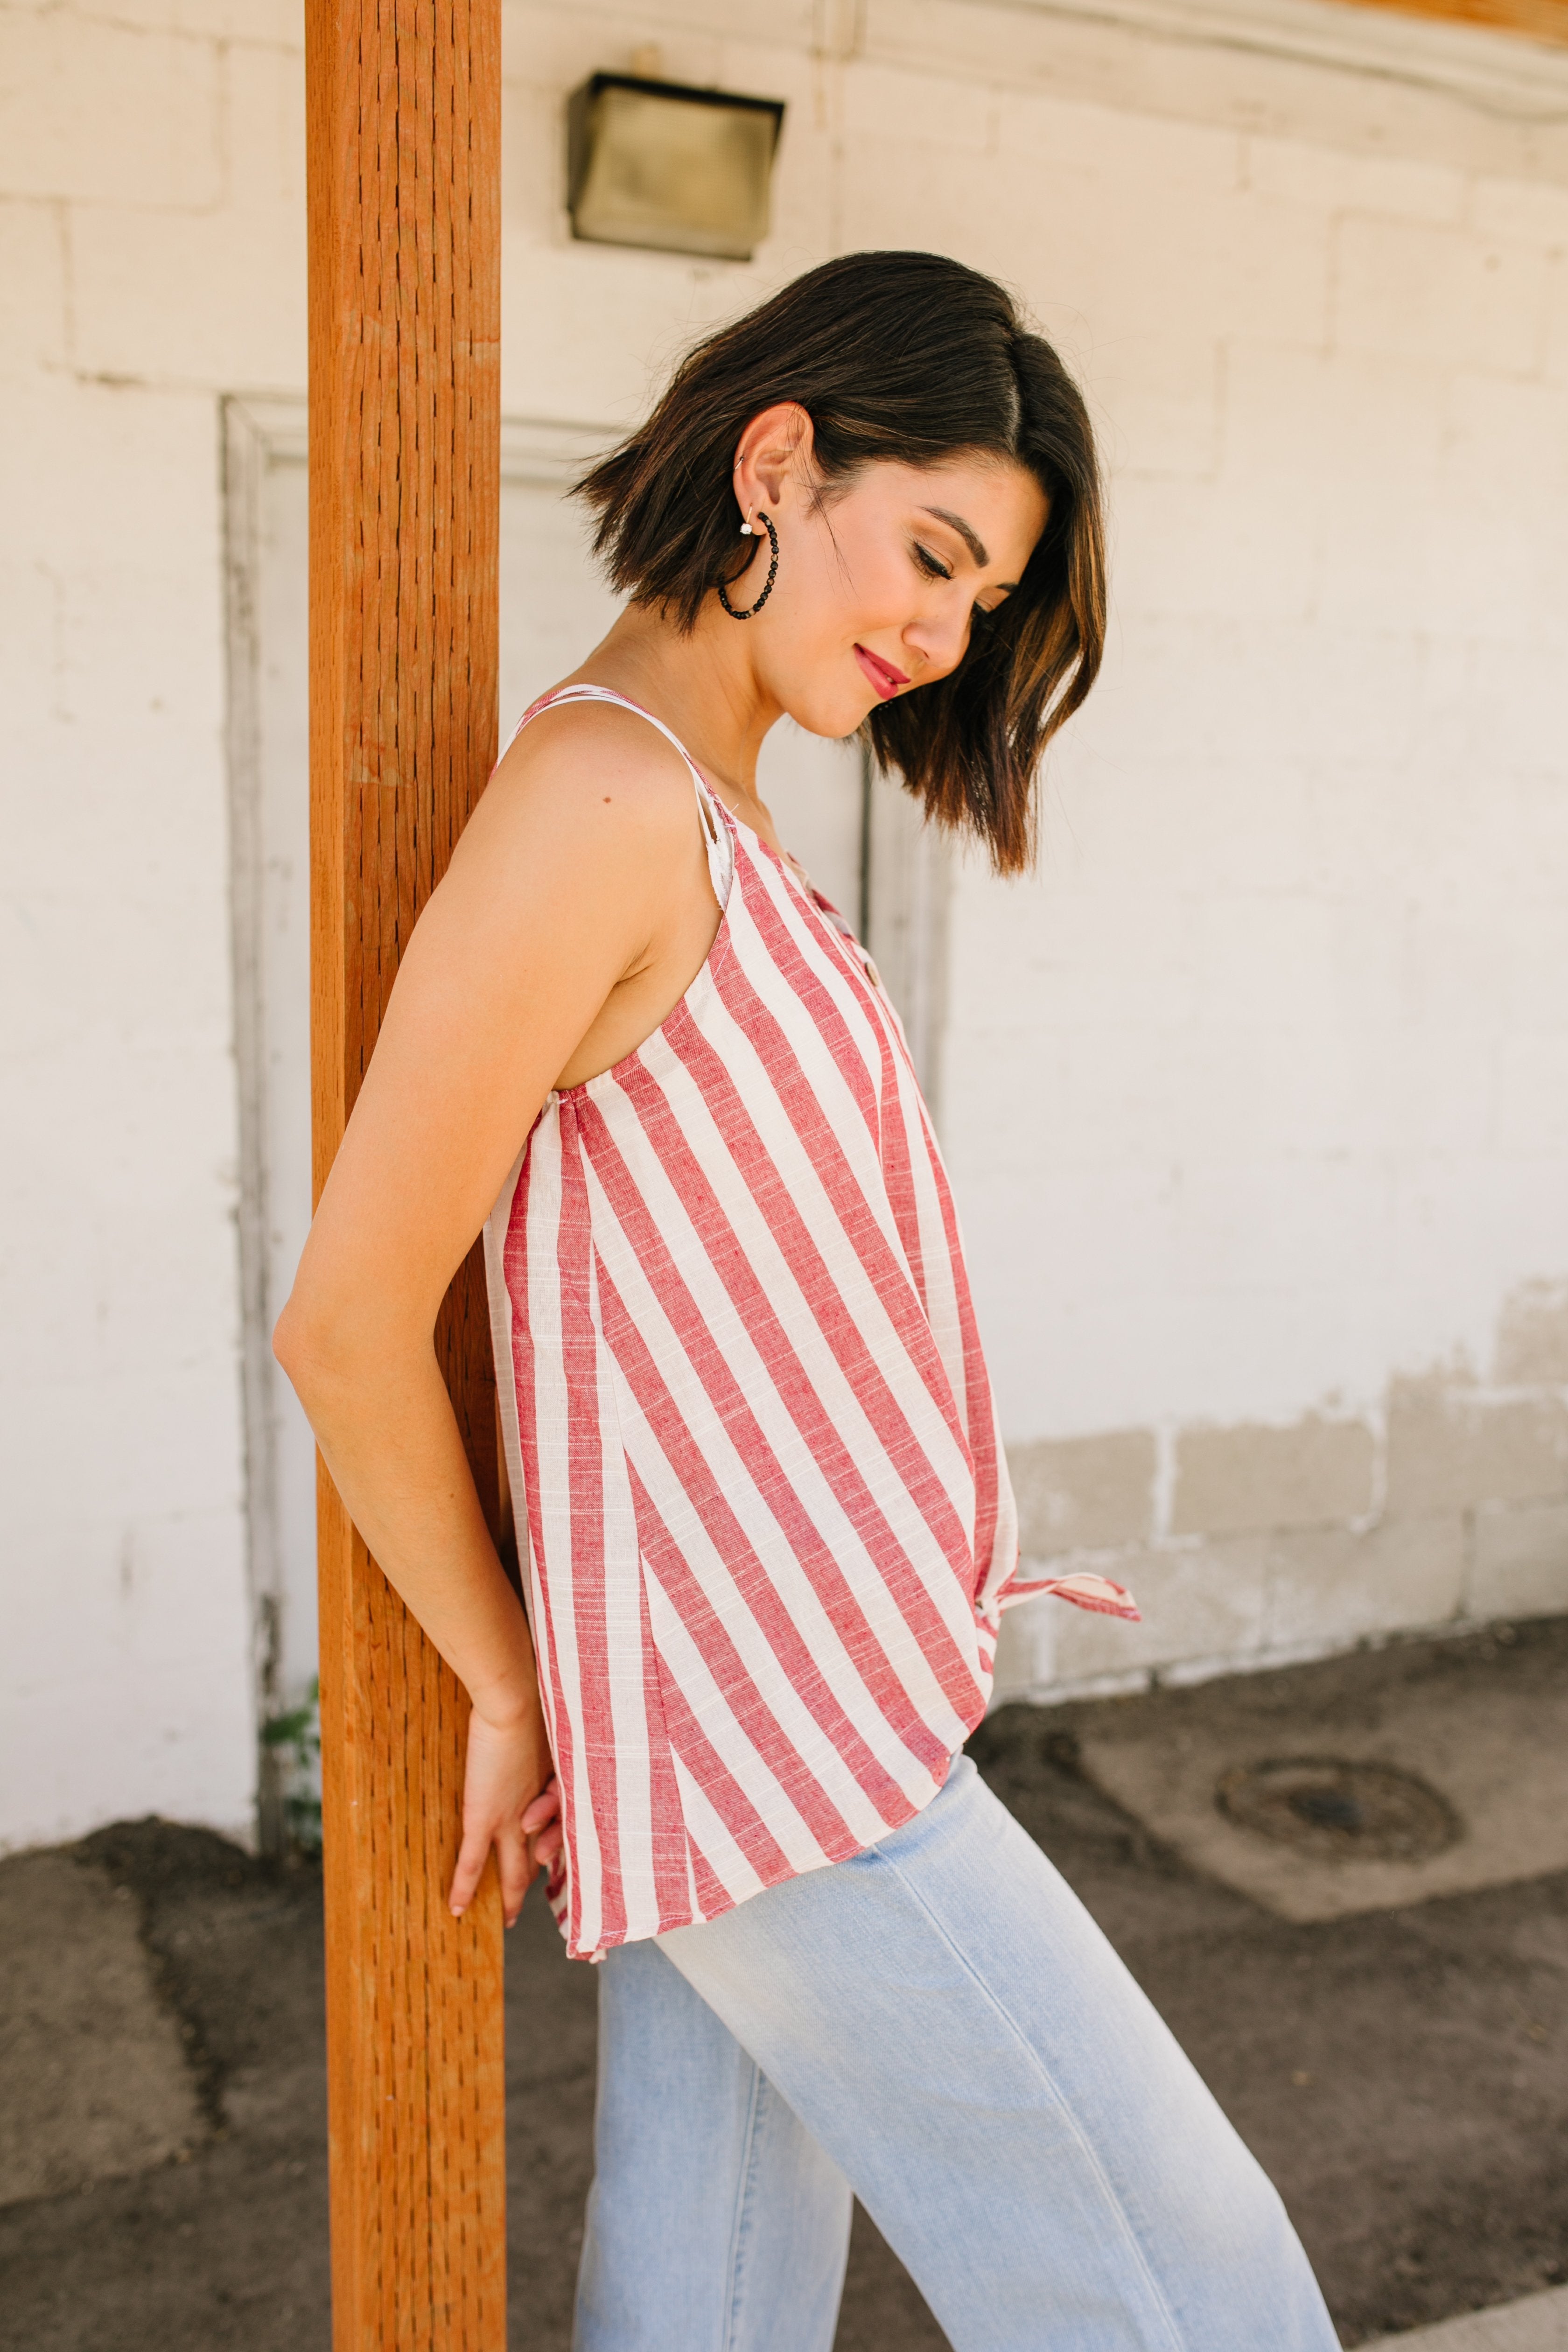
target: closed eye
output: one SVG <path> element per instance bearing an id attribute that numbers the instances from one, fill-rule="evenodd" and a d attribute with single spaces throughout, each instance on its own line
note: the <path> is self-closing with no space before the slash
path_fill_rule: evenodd
<path id="1" fill-rule="evenodd" d="M 917 563 L 928 578 L 950 581 L 953 578 L 952 570 L 944 564 L 922 544 L 917 541 L 913 545 L 913 552 Z"/>

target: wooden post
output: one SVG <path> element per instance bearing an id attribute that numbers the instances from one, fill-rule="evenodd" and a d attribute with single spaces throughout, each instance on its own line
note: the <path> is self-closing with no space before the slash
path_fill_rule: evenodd
<path id="1" fill-rule="evenodd" d="M 1399 13 L 1476 25 L 1484 28 L 1519 35 L 1552 46 L 1568 45 L 1568 0 L 1351 0 L 1351 5 L 1392 8 Z"/>
<path id="2" fill-rule="evenodd" d="M 496 756 L 498 641 L 500 0 L 307 0 L 310 408 L 310 713 L 314 1167 L 317 1195 L 343 1133 L 411 926 L 439 877 Z M 453 1922 L 444 1898 L 458 1843 L 465 1709 L 460 1690 L 376 1569 L 323 1473 L 319 1519 L 334 2352 L 505 2352 L 501 1918 L 493 1869 L 464 1921 Z M 477 1249 L 452 1286 L 437 1333 L 445 1371 L 486 1502 L 497 1495 L 493 1400 L 481 1263 Z"/>

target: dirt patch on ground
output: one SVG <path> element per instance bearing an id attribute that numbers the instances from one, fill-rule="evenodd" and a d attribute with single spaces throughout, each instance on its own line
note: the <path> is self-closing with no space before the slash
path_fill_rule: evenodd
<path id="1" fill-rule="evenodd" d="M 1518 2295 L 1568 2277 L 1568 1877 L 1553 1876 L 1357 1916 L 1292 1925 L 1185 1864 L 1087 1779 L 1080 1759 L 1092 1734 L 1215 1702 L 1192 1690 L 1047 1711 L 1011 1706 L 992 1718 L 971 1745 L 987 1778 L 1066 1874 L 1139 1977 L 1281 2189 L 1316 2263 L 1345 2344 Z M 28 2352 L 327 2352 L 329 2341 L 320 1880 L 313 1869 L 276 1870 L 204 1833 L 146 1822 L 106 1831 L 79 1849 L 94 1883 L 134 1901 L 154 1994 L 175 2022 L 206 2128 L 197 2146 L 138 2175 L 0 2210 L 0 2347 Z M 595 2038 L 595 1973 L 567 1961 L 536 1895 L 510 1944 L 508 1977 L 509 2189 L 513 2341 L 531 2352 L 565 2352 L 590 2151 Z M 1248 1679 L 1245 1697 L 1269 1748 L 1295 1753 L 1336 1721 L 1382 1705 L 1405 1676 L 1568 1676 L 1568 1622 L 1460 1643 L 1416 1645 Z M 858 2216 L 837 2352 L 919 2352 L 943 2341 L 894 2257 Z M 1521 1757 L 1521 1803 L 1531 1801 L 1528 1756 Z"/>
<path id="2" fill-rule="evenodd" d="M 126 2179 L 101 2180 L 79 2193 L 10 2206 L 0 2214 L 0 2343 L 13 2352 L 327 2352 L 328 2331 L 323 1998 L 319 1872 L 272 1870 L 216 1836 L 153 1821 L 116 1825 L 74 1849 L 92 1881 L 121 1891 L 136 1906 L 153 1994 L 174 2021 L 206 2131 L 189 2152 Z"/>

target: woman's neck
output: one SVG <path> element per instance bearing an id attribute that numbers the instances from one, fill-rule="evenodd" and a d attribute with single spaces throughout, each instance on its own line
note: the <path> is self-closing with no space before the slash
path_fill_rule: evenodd
<path id="1" fill-rule="evenodd" d="M 640 703 L 671 728 L 733 813 L 768 839 L 773 837 L 771 817 L 756 795 L 756 762 L 765 733 L 783 714 L 782 707 L 761 688 L 745 645 L 731 642 L 745 634 L 715 606 L 700 615 L 694 630 L 685 636 L 650 608 L 633 604 L 627 607 L 570 680 L 605 687 Z"/>

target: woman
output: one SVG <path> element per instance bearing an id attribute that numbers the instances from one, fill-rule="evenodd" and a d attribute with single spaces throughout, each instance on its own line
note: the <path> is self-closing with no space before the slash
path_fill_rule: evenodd
<path id="1" fill-rule="evenodd" d="M 834 739 L 860 730 L 935 819 L 983 841 L 1001 873 L 1027 863 L 1039 752 L 1090 688 L 1103 645 L 1104 590 L 1096 461 L 1084 405 L 1058 360 L 992 281 L 932 255 L 879 253 L 827 264 L 690 353 L 650 420 L 582 484 L 625 612 L 579 670 L 525 715 L 416 931 L 275 1342 L 358 1528 L 473 1699 L 454 1911 L 468 1904 L 493 1846 L 509 1924 L 541 1864 L 573 1955 L 602 1962 L 597 2165 L 578 2287 L 578 2352 L 827 2352 L 858 2191 L 962 2352 L 1295 2352 L 1336 2342 L 1308 2266 L 1275 2195 L 1096 1927 L 960 1751 L 986 1706 L 1000 1608 L 1044 1584 L 1019 1580 L 1015 1517 L 945 1178 L 893 1013 L 862 950 L 787 856 L 754 786 L 759 745 L 781 715 Z M 502 1412 L 534 1637 L 490 1541 L 432 1348 L 437 1305 L 486 1216 Z M 1133 1616 L 1121 1589 L 1087 1576 L 1055 1583 L 1066 1600 Z"/>

